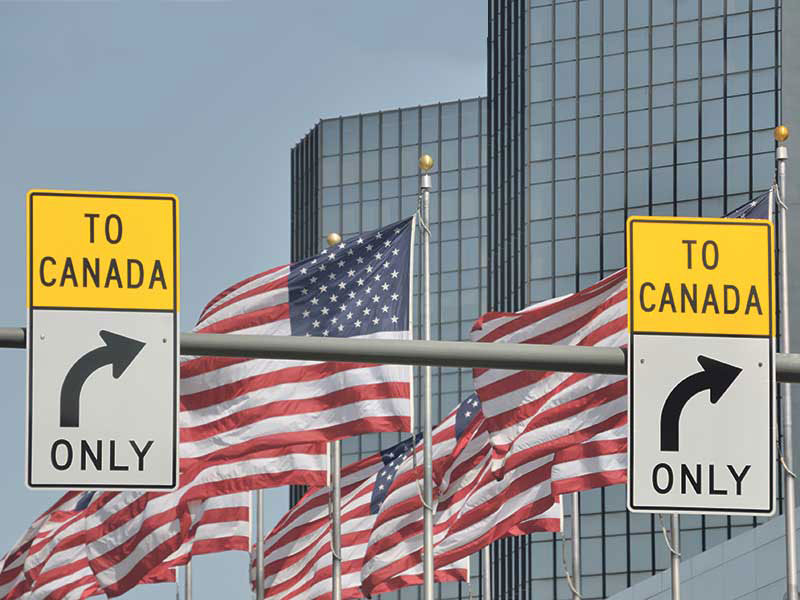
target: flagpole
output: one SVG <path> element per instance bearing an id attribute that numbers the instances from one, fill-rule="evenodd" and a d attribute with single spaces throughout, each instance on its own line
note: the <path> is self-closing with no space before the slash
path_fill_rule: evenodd
<path id="1" fill-rule="evenodd" d="M 253 600 L 254 596 L 253 591 L 252 579 L 253 571 L 252 563 L 253 559 L 253 493 L 248 491 L 248 539 L 247 543 L 248 547 L 248 559 L 247 570 L 250 593 L 249 597 Z"/>
<path id="2" fill-rule="evenodd" d="M 775 183 L 770 188 L 768 194 L 768 220 L 774 224 L 774 213 L 775 191 Z"/>
<path id="3" fill-rule="evenodd" d="M 491 600 L 491 562 L 490 545 L 487 545 L 481 549 L 482 574 L 482 600 Z"/>
<path id="4" fill-rule="evenodd" d="M 680 600 L 680 539 L 679 514 L 672 514 L 670 522 L 670 536 L 671 572 L 671 576 L 672 600 Z"/>
<path id="5" fill-rule="evenodd" d="M 328 443 L 330 471 L 330 490 L 332 531 L 331 535 L 332 555 L 332 600 L 342 600 L 342 582 L 341 578 L 342 570 L 341 545 L 341 443 L 339 439 Z"/>
<path id="6" fill-rule="evenodd" d="M 433 520 L 432 442 L 432 375 L 431 368 L 428 364 L 424 370 L 423 423 L 424 472 L 423 495 L 424 533 L 423 561 L 424 574 L 423 600 L 434 600 Z M 431 176 L 427 173 L 433 166 L 433 158 L 426 154 L 419 159 L 419 165 L 422 171 L 420 189 L 422 202 L 423 276 L 423 324 L 424 340 L 429 341 L 431 328 L 430 307 L 430 202 Z"/>
<path id="7" fill-rule="evenodd" d="M 785 382 L 782 386 L 783 448 L 784 513 L 785 519 L 786 547 L 786 571 L 787 599 L 797 600 L 797 573 L 795 499 L 795 489 L 793 469 L 793 443 L 791 389 Z M 779 143 L 776 149 L 779 195 L 780 235 L 777 246 L 780 259 L 781 277 L 781 326 L 782 350 L 787 353 L 790 349 L 788 275 L 787 203 L 786 166 L 788 159 L 788 149 L 783 143 L 789 138 L 789 129 L 782 125 L 777 127 L 774 132 L 775 139 Z"/>
<path id="8" fill-rule="evenodd" d="M 572 507 L 572 577 L 573 581 L 572 600 L 581 600 L 581 571 L 580 542 L 580 517 L 579 494 L 578 492 L 571 493 Z"/>
<path id="9" fill-rule="evenodd" d="M 342 572 L 341 545 L 341 440 L 335 440 L 328 443 L 329 465 L 330 502 L 331 524 L 332 574 L 332 600 L 342 600 L 342 582 L 341 578 Z M 326 240 L 330 248 L 341 243 L 342 239 L 339 233 L 332 232 L 327 235 Z"/>
<path id="10" fill-rule="evenodd" d="M 192 570 L 191 559 L 190 557 L 185 566 L 184 571 L 184 600 L 192 600 Z"/>
<path id="11" fill-rule="evenodd" d="M 263 490 L 259 489 L 256 492 L 256 588 L 256 600 L 264 600 L 264 566 L 263 562 L 264 558 L 263 547 L 263 511 L 264 505 L 263 494 Z"/>

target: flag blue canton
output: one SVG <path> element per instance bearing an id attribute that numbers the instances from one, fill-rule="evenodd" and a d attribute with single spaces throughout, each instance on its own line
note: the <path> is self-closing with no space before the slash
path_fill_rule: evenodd
<path id="1" fill-rule="evenodd" d="M 324 250 L 320 254 L 292 265 L 288 278 L 291 327 L 292 335 L 305 335 L 335 337 L 352 337 L 380 332 L 407 331 L 409 315 L 409 289 L 412 219 L 408 219 L 361 236 L 351 238 Z"/>
<path id="2" fill-rule="evenodd" d="M 88 492 L 84 492 L 79 499 L 75 506 L 75 510 L 83 510 L 87 508 L 91 502 L 94 495 L 93 490 Z"/>
<path id="3" fill-rule="evenodd" d="M 456 439 L 459 440 L 464 433 L 481 410 L 480 404 L 477 394 L 473 393 L 461 402 L 456 413 L 455 434 Z"/>
<path id="4" fill-rule="evenodd" d="M 370 505 L 370 510 L 371 514 L 377 514 L 381 506 L 387 495 L 393 481 L 399 470 L 400 465 L 413 449 L 422 439 L 422 434 L 417 434 L 413 438 L 409 438 L 387 449 L 381 451 L 381 457 L 385 466 L 377 473 L 371 496 Z"/>
<path id="5" fill-rule="evenodd" d="M 725 214 L 726 219 L 727 218 L 769 219 L 769 194 L 768 192 Z"/>

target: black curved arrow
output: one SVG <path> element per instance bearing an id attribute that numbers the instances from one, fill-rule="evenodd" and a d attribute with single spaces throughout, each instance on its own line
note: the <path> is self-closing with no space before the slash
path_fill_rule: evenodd
<path id="1" fill-rule="evenodd" d="M 145 343 L 140 341 L 107 331 L 103 330 L 98 332 L 105 345 L 90 351 L 75 362 L 68 372 L 61 387 L 60 402 L 60 427 L 79 427 L 79 403 L 82 386 L 88 377 L 98 369 L 108 364 L 112 364 L 112 375 L 116 380 L 120 377 L 145 345 Z"/>
<path id="2" fill-rule="evenodd" d="M 689 376 L 676 385 L 670 393 L 662 409 L 661 416 L 661 451 L 679 451 L 679 422 L 681 413 L 687 402 L 698 393 L 706 389 L 710 390 L 710 400 L 712 404 L 717 403 L 722 396 L 741 372 L 741 368 L 700 355 L 697 359 L 703 370 Z"/>

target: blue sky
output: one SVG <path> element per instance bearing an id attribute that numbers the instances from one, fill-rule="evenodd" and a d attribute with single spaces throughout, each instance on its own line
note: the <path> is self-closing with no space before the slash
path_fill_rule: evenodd
<path id="1" fill-rule="evenodd" d="M 182 330 L 190 329 L 205 302 L 224 287 L 252 273 L 289 261 L 289 150 L 320 118 L 485 95 L 486 5 L 479 0 L 377 2 L 373 1 L 211 2 L 124 2 L 0 2 L 0 207 L 0 327 L 24 325 L 25 195 L 30 188 L 80 189 L 177 194 L 181 203 Z M 0 553 L 5 552 L 29 524 L 58 494 L 24 488 L 24 351 L 0 349 L 0 379 L 3 383 L 5 415 L 0 422 L 0 443 L 3 516 L 0 520 Z M 246 557 L 240 552 L 197 559 L 194 598 L 247 597 Z M 266 493 L 266 526 L 270 528 L 286 509 L 288 491 L 279 487 Z M 128 597 L 175 598 L 174 585 L 154 585 L 137 587 Z"/>

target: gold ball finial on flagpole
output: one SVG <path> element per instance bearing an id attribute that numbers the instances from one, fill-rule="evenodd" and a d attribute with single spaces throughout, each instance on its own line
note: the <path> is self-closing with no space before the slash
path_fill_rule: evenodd
<path id="1" fill-rule="evenodd" d="M 337 245 L 341 243 L 342 239 L 340 233 L 332 232 L 327 235 L 326 239 L 329 246 L 333 246 Z"/>
<path id="2" fill-rule="evenodd" d="M 419 162 L 419 166 L 421 170 L 426 172 L 433 168 L 434 164 L 433 158 L 429 154 L 425 154 L 420 157 Z"/>
<path id="3" fill-rule="evenodd" d="M 788 127 L 784 125 L 778 125 L 774 130 L 774 136 L 775 140 L 781 143 L 786 141 L 789 137 L 790 133 Z"/>

